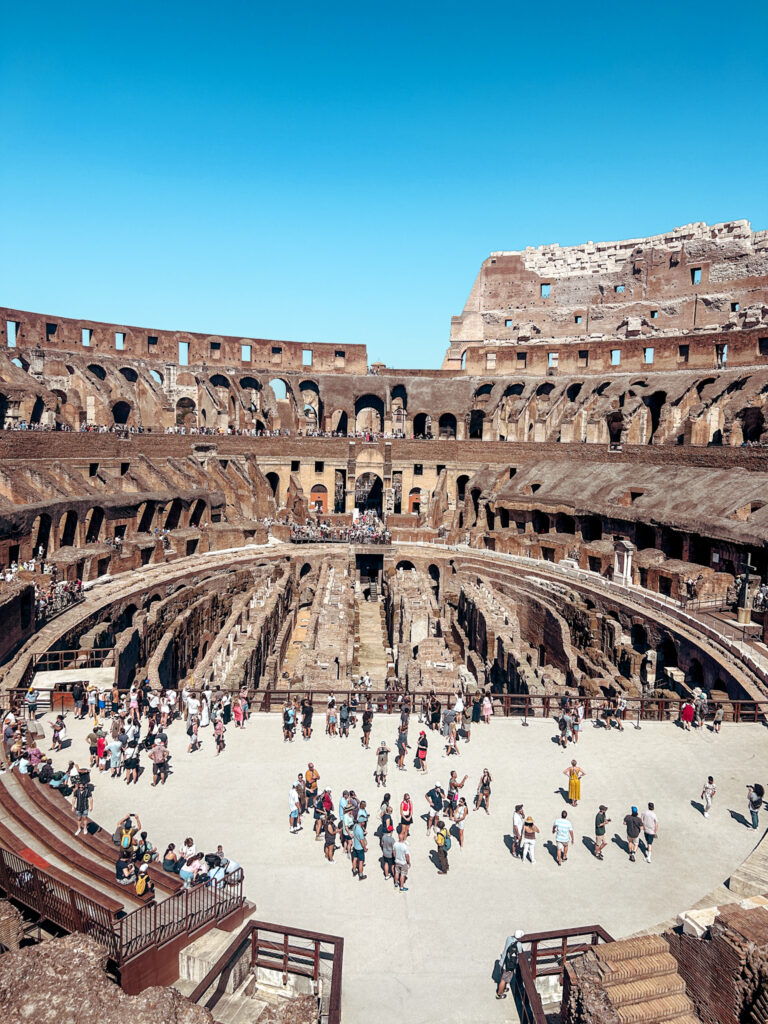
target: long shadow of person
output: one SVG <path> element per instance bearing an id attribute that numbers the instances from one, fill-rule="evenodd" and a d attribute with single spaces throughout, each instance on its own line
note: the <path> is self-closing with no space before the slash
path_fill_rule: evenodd
<path id="1" fill-rule="evenodd" d="M 556 843 L 551 840 L 545 840 L 544 846 L 547 851 L 552 858 L 556 861 L 557 859 L 557 850 Z"/>
<path id="2" fill-rule="evenodd" d="M 611 842 L 618 846 L 624 853 L 629 853 L 629 847 L 628 842 L 624 839 L 617 833 L 612 838 Z"/>
<path id="3" fill-rule="evenodd" d="M 595 854 L 595 841 L 593 838 L 586 836 L 582 836 L 582 842 L 583 846 L 593 855 Z"/>
<path id="4" fill-rule="evenodd" d="M 741 813 L 732 809 L 728 809 L 728 813 L 729 813 L 732 819 L 745 826 L 752 829 L 751 821 L 748 821 L 745 816 Z"/>
<path id="5" fill-rule="evenodd" d="M 692 800 L 691 799 L 690 803 L 693 808 L 700 814 L 703 816 L 704 812 L 704 806 L 700 801 Z"/>
<path id="6" fill-rule="evenodd" d="M 505 834 L 503 838 L 504 843 L 506 847 L 509 851 L 511 855 L 515 855 L 514 839 L 513 836 L 509 834 Z"/>

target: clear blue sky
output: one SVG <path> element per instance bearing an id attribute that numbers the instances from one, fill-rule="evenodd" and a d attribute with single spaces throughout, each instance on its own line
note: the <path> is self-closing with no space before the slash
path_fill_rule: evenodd
<path id="1" fill-rule="evenodd" d="M 466 3 L 414 4 L 222 3 L 54 4 L 45 1 L 5 9 L 0 62 L 0 112 L 4 142 L 0 173 L 0 304 L 64 315 L 168 328 L 301 340 L 367 343 L 370 357 L 401 367 L 440 366 L 452 315 L 460 312 L 482 259 L 493 249 L 641 236 L 695 220 L 751 219 L 754 228 L 768 228 L 768 17 L 764 2 L 728 9 L 718 3 L 564 4 Z"/>

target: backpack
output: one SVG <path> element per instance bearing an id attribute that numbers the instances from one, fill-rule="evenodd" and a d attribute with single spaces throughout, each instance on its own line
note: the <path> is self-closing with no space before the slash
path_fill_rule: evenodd
<path id="1" fill-rule="evenodd" d="M 120 845 L 122 849 L 130 849 L 132 842 L 132 837 L 130 829 L 122 829 L 120 836 Z"/>
<path id="2" fill-rule="evenodd" d="M 452 841 L 450 836 L 446 831 L 444 834 L 443 850 L 447 853 L 451 849 Z"/>
<path id="3" fill-rule="evenodd" d="M 146 873 L 142 872 L 138 877 L 135 886 L 135 891 L 138 896 L 143 896 L 147 891 L 147 885 L 148 879 Z"/>

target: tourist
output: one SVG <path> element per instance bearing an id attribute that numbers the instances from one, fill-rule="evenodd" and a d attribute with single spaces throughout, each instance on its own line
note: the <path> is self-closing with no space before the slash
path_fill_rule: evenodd
<path id="1" fill-rule="evenodd" d="M 427 756 L 428 742 L 425 731 L 421 731 L 417 745 L 417 757 L 420 768 L 423 773 L 427 773 Z"/>
<path id="2" fill-rule="evenodd" d="M 301 703 L 302 725 L 302 734 L 305 741 L 310 739 L 312 734 L 312 726 L 313 706 L 309 698 L 303 698 Z"/>
<path id="3" fill-rule="evenodd" d="M 342 737 L 348 738 L 349 734 L 350 718 L 350 713 L 348 704 L 346 700 L 344 700 L 339 709 L 339 736 Z"/>
<path id="4" fill-rule="evenodd" d="M 117 824 L 113 836 L 113 840 L 117 842 L 121 849 L 128 852 L 132 857 L 135 844 L 135 837 L 137 833 L 141 828 L 141 823 L 140 819 L 136 813 L 132 812 L 120 820 Z"/>
<path id="5" fill-rule="evenodd" d="M 464 836 L 465 822 L 468 816 L 468 806 L 464 797 L 460 797 L 453 816 L 455 824 L 458 830 L 460 847 L 464 846 Z"/>
<path id="6" fill-rule="evenodd" d="M 199 718 L 195 715 L 189 717 L 187 729 L 187 734 L 190 740 L 187 751 L 188 754 L 194 752 L 199 751 L 201 746 L 201 742 L 199 738 Z"/>
<path id="7" fill-rule="evenodd" d="M 395 857 L 394 853 L 395 839 L 394 832 L 385 829 L 380 836 L 380 843 L 382 856 L 381 861 L 384 878 L 388 880 L 391 875 L 394 880 L 395 874 Z"/>
<path id="8" fill-rule="evenodd" d="M 134 738 L 128 738 L 124 752 L 124 760 L 125 778 L 126 784 L 130 784 L 133 780 L 134 784 L 138 783 L 140 760 L 140 750 L 138 738 L 138 733 L 136 733 Z"/>
<path id="9" fill-rule="evenodd" d="M 96 767 L 98 758 L 98 743 L 100 732 L 97 728 L 93 728 L 85 738 L 88 745 L 90 762 L 89 763 L 91 768 Z"/>
<path id="10" fill-rule="evenodd" d="M 522 849 L 523 835 L 523 830 L 525 819 L 524 808 L 523 803 L 515 806 L 512 822 L 513 835 L 512 836 L 513 856 L 522 858 L 523 853 Z"/>
<path id="11" fill-rule="evenodd" d="M 353 838 L 353 833 L 355 825 L 355 819 L 352 804 L 348 801 L 345 806 L 341 823 L 341 844 L 347 857 L 351 858 Z"/>
<path id="12" fill-rule="evenodd" d="M 314 808 L 318 793 L 318 784 L 320 775 L 314 767 L 314 763 L 309 762 L 305 774 L 305 780 L 307 796 L 307 803 L 308 809 Z"/>
<path id="13" fill-rule="evenodd" d="M 60 753 L 63 749 L 63 744 L 67 734 L 65 723 L 62 715 L 58 715 L 52 726 L 52 744 L 50 749 Z"/>
<path id="14" fill-rule="evenodd" d="M 440 729 L 441 715 L 442 710 L 440 701 L 437 698 L 433 691 L 429 701 L 429 728 L 434 731 Z"/>
<path id="15" fill-rule="evenodd" d="M 413 806 L 409 794 L 405 793 L 400 805 L 400 830 L 405 841 L 408 837 L 410 828 L 413 822 Z"/>
<path id="16" fill-rule="evenodd" d="M 532 864 L 535 864 L 535 855 L 536 835 L 540 833 L 540 829 L 535 825 L 533 817 L 529 815 L 524 820 L 522 836 L 522 850 L 521 857 L 523 861 L 528 858 Z"/>
<path id="17" fill-rule="evenodd" d="M 490 719 L 493 713 L 493 709 L 490 697 L 484 690 L 482 700 L 482 714 L 483 720 L 486 725 L 490 725 Z"/>
<path id="18" fill-rule="evenodd" d="M 721 703 L 716 703 L 713 721 L 711 731 L 715 734 L 720 734 L 724 716 L 724 710 Z"/>
<path id="19" fill-rule="evenodd" d="M 376 782 L 377 786 L 385 786 L 386 784 L 388 761 L 388 756 L 390 752 L 390 748 L 386 744 L 386 742 L 382 739 L 376 751 L 377 765 L 374 774 L 374 778 Z"/>
<path id="20" fill-rule="evenodd" d="M 134 859 L 138 862 L 145 863 L 149 863 L 157 859 L 158 854 L 156 848 L 148 841 L 148 833 L 142 830 L 134 848 Z"/>
<path id="21" fill-rule="evenodd" d="M 690 731 L 694 716 L 694 709 L 693 705 L 689 700 L 685 700 L 682 705 L 680 715 L 680 720 L 685 731 Z"/>
<path id="22" fill-rule="evenodd" d="M 337 712 L 334 698 L 331 698 L 328 704 L 326 714 L 326 734 L 332 736 L 336 736 L 337 718 Z"/>
<path id="23" fill-rule="evenodd" d="M 83 707 L 83 700 L 85 691 L 82 683 L 78 681 L 73 684 L 72 691 L 72 695 L 74 706 L 74 714 L 75 720 L 80 720 L 84 718 Z"/>
<path id="24" fill-rule="evenodd" d="M 149 876 L 147 864 L 140 864 L 135 884 L 135 892 L 138 897 L 149 897 L 148 903 L 152 901 L 154 897 L 155 887 L 153 882 Z"/>
<path id="25" fill-rule="evenodd" d="M 645 842 L 645 858 L 648 863 L 651 863 L 652 846 L 658 834 L 658 820 L 654 808 L 654 803 L 649 802 L 647 809 L 641 816 Z"/>
<path id="26" fill-rule="evenodd" d="M 72 796 L 72 807 L 75 814 L 77 825 L 77 829 L 74 834 L 76 836 L 83 832 L 87 832 L 89 816 L 93 809 L 93 787 L 79 780 L 74 789 Z"/>
<path id="27" fill-rule="evenodd" d="M 165 784 L 167 776 L 168 749 L 160 738 L 156 738 L 152 746 L 147 755 L 152 762 L 153 780 L 152 787 L 154 787 L 159 783 Z"/>
<path id="28" fill-rule="evenodd" d="M 439 868 L 437 873 L 441 875 L 447 874 L 449 867 L 448 859 L 447 855 L 451 847 L 451 840 L 443 820 L 437 820 L 437 831 L 435 836 L 435 840 L 437 848 L 437 856 Z"/>
<path id="29" fill-rule="evenodd" d="M 703 816 L 708 819 L 716 791 L 716 787 L 714 781 L 713 776 L 708 776 L 707 780 L 702 789 L 701 798 L 703 802 Z"/>
<path id="30" fill-rule="evenodd" d="M 450 774 L 448 792 L 448 814 L 452 819 L 459 801 L 460 791 L 464 786 L 468 777 L 466 774 L 459 782 L 456 770 L 452 770 Z"/>
<path id="31" fill-rule="evenodd" d="M 335 818 L 333 813 L 329 811 L 326 817 L 325 828 L 324 857 L 331 863 L 335 863 L 334 857 L 336 848 L 336 843 L 337 827 L 335 823 Z"/>
<path id="32" fill-rule="evenodd" d="M 361 738 L 361 744 L 367 749 L 369 746 L 370 736 L 374 714 L 370 702 L 368 702 L 362 716 L 362 728 L 363 734 Z"/>
<path id="33" fill-rule="evenodd" d="M 32 686 L 30 686 L 25 695 L 25 704 L 28 718 L 35 722 L 37 715 L 37 709 L 39 697 L 39 692 Z"/>
<path id="34" fill-rule="evenodd" d="M 764 794 L 764 789 L 762 785 L 758 783 L 747 786 L 748 794 L 748 808 L 751 819 L 751 827 L 755 830 L 757 830 L 759 822 L 758 816 L 763 804 Z"/>
<path id="35" fill-rule="evenodd" d="M 491 792 L 491 786 L 492 778 L 487 768 L 483 770 L 478 786 L 475 801 L 475 810 L 479 810 L 482 806 L 485 810 L 487 815 L 489 814 L 489 808 Z"/>
<path id="36" fill-rule="evenodd" d="M 176 852 L 175 843 L 170 843 L 163 855 L 162 862 L 163 869 L 167 872 L 174 873 L 178 873 L 183 862 Z"/>
<path id="37" fill-rule="evenodd" d="M 406 771 L 404 760 L 407 747 L 407 733 L 400 724 L 396 742 L 397 753 L 395 762 L 399 770 Z"/>
<path id="38" fill-rule="evenodd" d="M 569 777 L 569 784 L 567 798 L 573 807 L 577 806 L 581 796 L 580 791 L 581 780 L 586 774 L 577 764 L 576 760 L 572 760 L 570 767 L 565 769 L 562 773 Z"/>
<path id="39" fill-rule="evenodd" d="M 224 723 L 223 718 L 219 717 L 216 721 L 214 727 L 214 736 L 216 748 L 216 757 L 225 749 L 225 741 L 224 736 L 226 729 Z"/>
<path id="40" fill-rule="evenodd" d="M 186 837 L 181 846 L 180 855 L 183 864 L 188 858 L 193 856 L 197 852 L 195 843 L 193 837 Z"/>
<path id="41" fill-rule="evenodd" d="M 638 815 L 638 810 L 636 806 L 632 806 L 630 814 L 625 816 L 624 821 L 626 829 L 629 858 L 631 862 L 635 862 L 635 854 L 637 850 L 638 839 L 642 830 L 643 824 L 641 819 Z"/>
<path id="42" fill-rule="evenodd" d="M 402 892 L 407 891 L 406 883 L 411 863 L 407 838 L 407 830 L 398 829 L 398 838 L 393 847 L 395 864 L 394 875 L 395 886 Z"/>
<path id="43" fill-rule="evenodd" d="M 567 816 L 567 811 L 563 810 L 559 819 L 554 822 L 552 832 L 555 836 L 557 860 L 558 867 L 568 860 L 568 853 L 569 847 L 574 841 L 574 835 L 573 828 Z"/>
<path id="44" fill-rule="evenodd" d="M 115 864 L 115 874 L 117 883 L 124 886 L 130 885 L 135 883 L 136 875 L 136 867 L 134 862 L 126 851 L 121 849 Z"/>
<path id="45" fill-rule="evenodd" d="M 367 843 L 364 826 L 361 822 L 357 821 L 354 825 L 353 830 L 352 857 L 352 873 L 354 877 L 356 874 L 359 880 L 365 880 L 368 876 L 364 873 L 365 863 L 365 855 L 367 848 Z"/>
<path id="46" fill-rule="evenodd" d="M 595 818 L 595 831 L 594 854 L 596 858 L 602 860 L 604 859 L 602 851 L 606 848 L 607 844 L 605 837 L 606 835 L 606 827 L 610 820 L 605 816 L 608 808 L 604 805 L 600 805 Z"/>
<path id="47" fill-rule="evenodd" d="M 619 731 L 624 731 L 623 722 L 626 713 L 627 703 L 626 697 L 620 694 L 615 700 L 613 710 L 613 716 L 610 724 L 615 724 Z"/>
<path id="48" fill-rule="evenodd" d="M 439 783 L 435 783 L 432 789 L 425 795 L 429 806 L 426 835 L 429 835 L 434 825 L 435 826 L 442 811 L 445 797 L 445 793 Z"/>
<path id="49" fill-rule="evenodd" d="M 507 997 L 507 987 L 515 975 L 517 968 L 517 960 L 524 950 L 520 941 L 524 935 L 523 930 L 516 930 L 513 936 L 508 937 L 499 960 L 500 978 L 497 988 L 496 999 L 502 999 Z"/>

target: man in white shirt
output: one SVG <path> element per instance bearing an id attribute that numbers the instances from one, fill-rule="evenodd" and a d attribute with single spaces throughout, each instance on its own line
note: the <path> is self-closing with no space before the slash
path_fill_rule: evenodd
<path id="1" fill-rule="evenodd" d="M 297 783 L 293 783 L 289 795 L 289 831 L 296 834 L 302 827 L 299 821 L 299 799 L 297 787 Z"/>
<path id="2" fill-rule="evenodd" d="M 654 810 L 654 803 L 648 802 L 648 808 L 641 816 L 643 827 L 645 842 L 645 858 L 649 864 L 651 860 L 652 845 L 658 834 L 658 820 Z"/>
<path id="3" fill-rule="evenodd" d="M 516 805 L 513 817 L 513 835 L 514 855 L 522 858 L 522 838 L 525 815 L 523 805 Z"/>
<path id="4" fill-rule="evenodd" d="M 190 719 L 197 716 L 201 706 L 199 698 L 193 693 L 191 691 L 187 699 L 187 718 Z"/>
<path id="5" fill-rule="evenodd" d="M 394 869 L 394 879 L 395 885 L 401 892 L 408 891 L 406 885 L 408 872 L 411 864 L 408 843 L 401 838 L 401 827 L 398 827 L 398 838 L 394 845 L 394 856 L 395 860 Z"/>

